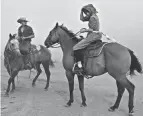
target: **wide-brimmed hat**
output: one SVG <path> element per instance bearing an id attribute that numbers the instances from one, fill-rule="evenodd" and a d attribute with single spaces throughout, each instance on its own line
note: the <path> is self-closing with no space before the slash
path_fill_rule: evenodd
<path id="1" fill-rule="evenodd" d="M 23 18 L 19 18 L 17 21 L 18 23 L 25 22 L 29 22 L 29 21 L 25 19 L 27 18 L 22 17 Z"/>

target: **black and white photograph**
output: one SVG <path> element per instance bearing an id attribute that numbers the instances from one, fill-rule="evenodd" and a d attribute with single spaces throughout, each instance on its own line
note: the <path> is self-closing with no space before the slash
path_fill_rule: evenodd
<path id="1" fill-rule="evenodd" d="M 143 116 L 143 35 L 143 0 L 1 0 L 1 29 L 0 33 L 1 37 L 0 41 L 1 45 L 0 54 L 1 58 L 0 62 L 1 66 L 0 80 L 1 84 L 1 116 Z"/>

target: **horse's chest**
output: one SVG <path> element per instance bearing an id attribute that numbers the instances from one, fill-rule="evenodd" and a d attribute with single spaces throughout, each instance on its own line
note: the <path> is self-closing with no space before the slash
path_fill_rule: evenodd
<path id="1" fill-rule="evenodd" d="M 64 54 L 63 57 L 62 62 L 63 60 L 63 65 L 65 69 L 72 69 L 72 68 L 74 64 L 74 60 L 73 56 L 70 55 L 72 54 Z"/>

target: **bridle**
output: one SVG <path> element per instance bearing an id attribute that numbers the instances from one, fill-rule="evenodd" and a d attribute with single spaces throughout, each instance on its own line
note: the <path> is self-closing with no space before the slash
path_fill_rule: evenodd
<path id="1" fill-rule="evenodd" d="M 53 45 L 53 42 L 50 40 L 48 40 L 48 46 L 52 48 L 57 48 L 61 47 L 59 44 L 61 43 L 59 41 L 54 43 Z M 70 38 L 70 40 L 74 38 L 80 34 L 82 33 L 79 31 L 74 35 L 74 36 Z M 58 44 L 60 46 L 57 46 Z"/>
<path id="2" fill-rule="evenodd" d="M 19 46 L 18 48 L 14 48 L 12 47 L 12 43 L 8 43 L 7 48 L 10 52 L 17 51 L 15 50 L 19 50 Z"/>
<path id="3" fill-rule="evenodd" d="M 56 42 L 54 45 L 52 41 L 48 41 L 48 46 L 52 48 L 60 48 L 61 47 L 59 42 Z M 59 46 L 58 47 L 58 45 L 59 45 Z"/>

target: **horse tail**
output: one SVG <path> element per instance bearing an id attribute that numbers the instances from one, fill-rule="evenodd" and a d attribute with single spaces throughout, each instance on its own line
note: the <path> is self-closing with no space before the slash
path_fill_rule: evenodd
<path id="1" fill-rule="evenodd" d="M 141 73 L 139 74 L 143 73 L 142 67 L 141 64 L 138 59 L 135 55 L 133 51 L 129 49 L 128 50 L 131 56 L 131 62 L 130 71 L 130 75 L 135 75 L 135 71 L 134 73 L 135 69 L 138 73 Z"/>
<path id="2" fill-rule="evenodd" d="M 49 61 L 49 65 L 52 67 L 55 67 L 54 62 L 51 58 Z"/>
<path id="3" fill-rule="evenodd" d="M 49 54 L 49 61 L 48 59 L 49 64 L 51 67 L 55 67 L 54 62 L 51 57 L 52 57 L 52 55 L 49 49 L 41 45 L 40 44 L 41 49 L 45 51 L 45 52 Z"/>

